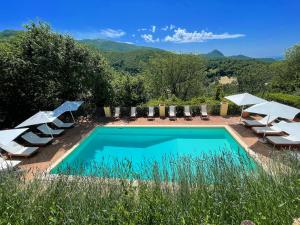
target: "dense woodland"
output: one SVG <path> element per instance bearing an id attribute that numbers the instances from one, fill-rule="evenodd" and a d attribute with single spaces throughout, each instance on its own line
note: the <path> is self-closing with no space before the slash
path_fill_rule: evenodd
<path id="1" fill-rule="evenodd" d="M 43 23 L 26 25 L 26 31 L 0 34 L 0 110 L 3 126 L 7 127 L 12 126 L 39 110 L 50 110 L 65 100 L 84 99 L 92 109 L 105 105 L 117 105 L 126 106 L 150 104 L 154 102 L 172 102 L 179 104 L 190 101 L 220 101 L 224 95 L 246 91 L 254 94 L 300 107 L 300 45 L 293 46 L 286 52 L 284 60 L 274 62 L 252 59 L 237 59 L 232 57 L 210 58 L 203 55 L 177 54 L 157 49 L 145 48 L 132 49 L 131 51 L 103 51 L 84 41 L 78 42 L 71 37 L 53 32 L 48 24 Z M 236 77 L 237 81 L 230 84 L 222 85 L 217 82 L 221 76 Z"/>

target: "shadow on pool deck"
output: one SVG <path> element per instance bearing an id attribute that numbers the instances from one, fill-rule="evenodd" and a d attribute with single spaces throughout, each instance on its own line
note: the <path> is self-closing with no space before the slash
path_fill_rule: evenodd
<path id="1" fill-rule="evenodd" d="M 85 136 L 98 125 L 103 125 L 107 124 L 112 125 L 229 125 L 236 133 L 253 151 L 268 157 L 272 153 L 272 148 L 268 145 L 259 142 L 257 137 L 251 130 L 241 125 L 237 124 L 239 117 L 231 117 L 211 116 L 210 119 L 205 121 L 200 119 L 200 117 L 194 117 L 193 120 L 186 120 L 183 118 L 179 118 L 175 121 L 171 121 L 167 118 L 163 119 L 156 118 L 152 121 L 148 121 L 147 118 L 139 118 L 132 121 L 127 119 L 123 119 L 118 121 L 109 120 L 104 118 L 99 118 L 87 121 L 88 120 L 83 120 L 75 127 L 65 130 L 67 131 L 56 139 L 57 144 L 50 144 L 44 147 L 40 147 L 39 151 L 31 157 L 21 159 L 23 163 L 19 164 L 22 169 L 33 171 L 44 171 L 46 170 L 76 144 L 82 140 L 84 136 Z"/>

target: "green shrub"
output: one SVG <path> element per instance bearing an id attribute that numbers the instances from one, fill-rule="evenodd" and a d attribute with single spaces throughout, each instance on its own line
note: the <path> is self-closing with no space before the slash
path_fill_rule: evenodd
<path id="1" fill-rule="evenodd" d="M 150 168 L 144 172 L 151 175 L 153 182 L 126 180 L 114 180 L 110 183 L 105 179 L 90 178 L 86 177 L 67 179 L 66 175 L 47 180 L 34 178 L 30 181 L 25 181 L 22 176 L 11 172 L 0 174 L 0 224 L 139 224 L 240 224 L 242 220 L 249 219 L 258 224 L 291 224 L 294 218 L 300 218 L 300 190 L 299 161 L 291 161 L 289 170 L 285 172 L 274 167 L 271 172 L 277 171 L 273 177 L 260 168 L 251 173 L 242 162 L 238 168 L 232 166 L 230 162 L 221 157 L 216 157 L 211 160 L 212 164 L 207 164 L 207 160 L 194 160 L 196 167 L 192 168 L 190 159 L 181 160 L 174 164 L 172 169 L 178 175 L 176 179 L 158 176 L 157 167 Z M 131 170 L 129 161 L 128 165 L 128 175 Z M 124 167 L 115 167 L 123 172 Z M 134 178 L 138 174 L 132 174 Z"/>

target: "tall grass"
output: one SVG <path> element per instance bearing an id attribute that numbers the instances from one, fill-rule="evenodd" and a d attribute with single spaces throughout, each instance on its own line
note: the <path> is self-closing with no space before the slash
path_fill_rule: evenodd
<path id="1" fill-rule="evenodd" d="M 150 168 L 144 168 L 140 175 L 131 169 L 130 161 L 116 165 L 114 171 L 109 171 L 103 167 L 95 169 L 107 175 L 113 172 L 118 175 L 122 174 L 135 179 L 101 179 L 97 177 L 82 176 L 78 177 L 58 176 L 54 179 L 44 179 L 36 178 L 29 181 L 24 179 L 22 174 L 10 171 L 0 175 L 0 224 L 130 224 L 240 224 L 244 219 L 249 219 L 258 224 L 291 224 L 294 218 L 300 218 L 300 188 L 299 161 L 290 159 L 289 170 L 283 171 L 276 167 L 272 167 L 273 176 L 258 167 L 254 170 L 249 170 L 244 161 L 238 166 L 233 166 L 230 157 L 216 157 L 209 161 L 183 158 L 171 163 L 172 167 L 164 166 L 164 169 L 160 169 L 155 164 Z M 140 177 L 150 179 L 135 180 Z"/>

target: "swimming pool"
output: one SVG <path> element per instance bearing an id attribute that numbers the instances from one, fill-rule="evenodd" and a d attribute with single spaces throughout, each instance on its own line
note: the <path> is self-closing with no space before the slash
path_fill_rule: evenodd
<path id="1" fill-rule="evenodd" d="M 181 162 L 188 158 L 190 165 L 195 160 L 208 162 L 212 159 L 224 157 L 224 153 L 230 155 L 230 163 L 237 167 L 245 164 L 249 170 L 255 169 L 255 163 L 242 146 L 233 137 L 225 127 L 98 127 L 93 130 L 91 134 L 87 137 L 68 155 L 57 165 L 49 172 L 52 174 L 60 174 L 122 178 L 130 178 L 134 174 L 144 173 L 137 177 L 147 179 L 147 172 L 152 171 L 153 165 L 160 172 L 166 171 L 171 175 L 175 163 Z"/>

